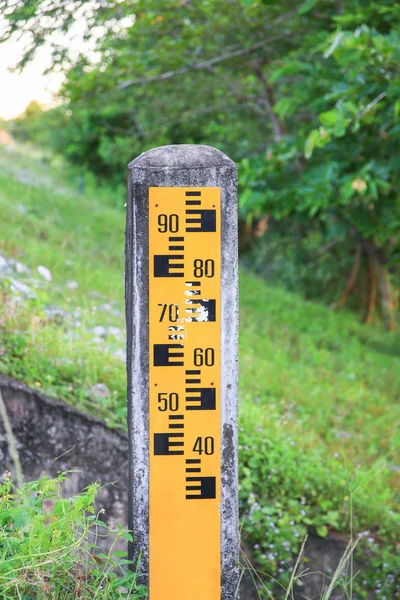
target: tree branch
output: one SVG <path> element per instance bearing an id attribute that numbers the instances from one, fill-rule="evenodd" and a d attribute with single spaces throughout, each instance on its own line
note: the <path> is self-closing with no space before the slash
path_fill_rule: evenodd
<path id="1" fill-rule="evenodd" d="M 363 109 L 357 116 L 360 119 L 372 109 L 379 101 L 385 97 L 386 97 L 386 93 L 382 92 Z"/>
<path id="2" fill-rule="evenodd" d="M 274 111 L 275 103 L 275 99 L 272 87 L 265 75 L 260 64 L 256 62 L 254 69 L 256 75 L 264 89 L 265 95 L 261 101 L 262 101 L 270 115 L 272 125 L 274 142 L 278 143 L 282 141 L 283 136 L 287 134 L 287 130 L 284 122 L 280 120 L 278 116 Z"/>
<path id="3" fill-rule="evenodd" d="M 326 244 L 320 248 L 318 250 L 314 255 L 311 260 L 311 262 L 312 262 L 318 259 L 322 256 L 327 253 L 337 245 L 339 241 L 338 239 L 333 239 Z"/>
<path id="4" fill-rule="evenodd" d="M 194 70 L 203 70 L 215 65 L 233 58 L 244 56 L 250 54 L 258 49 L 271 44 L 291 35 L 291 31 L 286 31 L 286 32 L 271 38 L 262 40 L 247 48 L 243 48 L 212 58 L 208 60 L 195 63 L 186 67 L 182 67 L 174 71 L 168 71 L 160 74 L 147 77 L 143 77 L 121 83 L 118 87 L 124 89 L 133 85 L 144 84 L 168 80 L 178 75 L 184 74 Z"/>

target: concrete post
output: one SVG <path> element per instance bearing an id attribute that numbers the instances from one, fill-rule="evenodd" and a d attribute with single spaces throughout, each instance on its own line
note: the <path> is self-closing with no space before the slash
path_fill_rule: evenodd
<path id="1" fill-rule="evenodd" d="M 130 549 L 131 559 L 140 562 L 141 581 L 149 583 L 150 600 L 233 600 L 238 597 L 239 551 L 237 476 L 237 353 L 238 343 L 237 176 L 235 164 L 223 153 L 209 146 L 177 145 L 157 148 L 143 154 L 128 165 L 128 186 L 126 240 L 126 294 L 128 409 L 130 482 L 129 519 L 134 541 Z"/>

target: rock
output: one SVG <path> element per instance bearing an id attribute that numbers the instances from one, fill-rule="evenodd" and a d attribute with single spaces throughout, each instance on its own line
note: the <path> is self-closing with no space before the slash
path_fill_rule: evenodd
<path id="1" fill-rule="evenodd" d="M 314 530 L 310 530 L 305 547 L 304 557 L 299 568 L 300 573 L 306 571 L 300 585 L 296 586 L 294 592 L 294 599 L 297 600 L 317 600 L 323 597 L 330 583 L 332 577 L 347 548 L 349 540 L 338 533 L 329 533 L 327 537 L 323 538 L 317 535 Z M 330 600 L 347 600 L 348 596 L 347 592 L 341 585 L 335 588 L 330 596 Z M 355 562 L 353 569 L 354 573 L 362 572 L 363 565 Z M 344 569 L 347 574 L 345 578 L 348 582 L 350 578 L 350 564 L 347 564 Z M 366 598 L 373 598 L 373 596 L 367 595 Z"/>
<path id="2" fill-rule="evenodd" d="M 48 282 L 52 281 L 52 275 L 49 269 L 41 265 L 40 264 L 37 268 L 37 272 Z"/>
<path id="3" fill-rule="evenodd" d="M 117 339 L 121 339 L 122 335 L 123 335 L 121 329 L 117 327 L 110 326 L 109 328 L 108 326 L 108 333 Z"/>
<path id="4" fill-rule="evenodd" d="M 15 270 L 20 274 L 25 274 L 29 275 L 31 272 L 31 270 L 22 263 L 18 261 L 16 261 L 15 264 Z"/>
<path id="5" fill-rule="evenodd" d="M 99 310 L 104 311 L 102 312 L 107 312 L 117 317 L 123 317 L 123 312 L 114 308 L 113 307 L 111 303 L 104 303 L 99 306 Z"/>
<path id="6" fill-rule="evenodd" d="M 92 298 L 99 299 L 103 299 L 104 297 L 105 296 L 96 291 L 92 291 L 90 294 Z"/>
<path id="7" fill-rule="evenodd" d="M 65 311 L 62 309 L 58 307 L 45 307 L 44 311 L 46 316 L 49 320 L 53 320 L 56 323 L 61 325 L 63 322 L 69 318 L 69 314 Z"/>
<path id="8" fill-rule="evenodd" d="M 13 270 L 11 266 L 7 260 L 2 256 L 0 254 L 0 275 L 9 275 L 13 273 Z"/>
<path id="9" fill-rule="evenodd" d="M 26 298 L 32 299 L 36 299 L 36 295 L 34 291 L 27 285 L 17 280 L 10 278 L 10 291 L 18 296 L 21 295 Z"/>
<path id="10" fill-rule="evenodd" d="M 315 531 L 310 529 L 303 557 L 298 568 L 298 573 L 303 573 L 301 579 L 294 588 L 289 597 L 293 600 L 319 600 L 323 598 L 334 574 L 346 550 L 349 540 L 338 533 L 329 533 L 327 537 L 323 538 L 317 535 Z M 283 600 L 288 592 L 277 583 L 272 596 L 263 591 L 256 573 L 252 573 L 246 565 L 241 579 L 240 594 L 240 600 L 262 600 L 272 597 L 276 600 Z M 339 584 L 329 596 L 329 600 L 348 600 L 348 592 Z M 355 560 L 353 567 L 354 574 L 358 573 L 357 577 L 361 577 L 365 566 Z M 348 582 L 350 578 L 350 563 L 344 566 L 344 579 Z M 252 559 L 250 549 L 244 545 L 244 550 L 253 565 L 257 565 Z M 375 598 L 372 592 L 366 590 L 366 599 L 371 600 Z"/>
<path id="11" fill-rule="evenodd" d="M 120 349 L 116 351 L 113 354 L 116 358 L 120 360 L 124 363 L 126 362 L 126 353 L 125 349 Z"/>
<path id="12" fill-rule="evenodd" d="M 96 384 L 90 388 L 89 392 L 89 396 L 94 400 L 98 400 L 108 398 L 111 396 L 111 392 L 107 386 L 102 383 L 98 383 Z"/>
<path id="13" fill-rule="evenodd" d="M 21 214 L 24 215 L 26 215 L 28 212 L 27 208 L 22 204 L 19 204 L 15 206 L 15 210 Z"/>
<path id="14" fill-rule="evenodd" d="M 352 433 L 345 431 L 336 431 L 335 434 L 339 439 L 350 439 L 354 437 Z"/>
<path id="15" fill-rule="evenodd" d="M 98 337 L 102 337 L 106 335 L 106 328 L 103 326 L 97 325 L 99 326 L 95 326 L 92 330 L 93 334 Z"/>

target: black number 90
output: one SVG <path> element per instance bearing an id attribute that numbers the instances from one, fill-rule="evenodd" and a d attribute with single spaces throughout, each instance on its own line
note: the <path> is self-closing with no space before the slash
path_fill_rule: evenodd
<path id="1" fill-rule="evenodd" d="M 159 226 L 158 231 L 162 233 L 170 232 L 171 233 L 177 233 L 179 230 L 179 218 L 177 214 L 165 215 L 167 214 L 159 214 L 157 221 Z"/>

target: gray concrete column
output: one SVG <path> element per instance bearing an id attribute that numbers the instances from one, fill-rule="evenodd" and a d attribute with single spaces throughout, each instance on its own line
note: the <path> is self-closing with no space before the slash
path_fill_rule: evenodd
<path id="1" fill-rule="evenodd" d="M 155 355 L 154 347 L 150 347 L 152 322 L 149 315 L 154 314 L 149 297 L 149 287 L 159 284 L 150 281 L 155 263 L 152 249 L 149 244 L 149 200 L 154 188 L 182 188 L 182 194 L 187 190 L 220 189 L 220 224 L 212 222 L 209 231 L 220 231 L 220 295 L 216 303 L 215 316 L 211 318 L 208 311 L 204 320 L 219 321 L 220 355 L 217 359 L 220 369 L 220 389 L 215 391 L 217 415 L 220 420 L 220 469 L 216 476 L 220 502 L 217 508 L 220 520 L 220 582 L 218 596 L 221 600 L 232 600 L 238 597 L 239 567 L 239 547 L 237 469 L 238 289 L 237 224 L 237 172 L 235 164 L 223 153 L 209 146 L 177 145 L 156 148 L 141 155 L 128 165 L 128 185 L 126 239 L 126 287 L 128 406 L 130 488 L 129 493 L 129 521 L 134 540 L 129 552 L 134 561 L 140 560 L 141 580 L 147 583 L 152 550 L 149 546 L 149 529 L 153 528 L 149 512 L 150 488 L 150 457 L 155 451 L 151 434 L 150 412 L 159 376 L 148 373 Z M 185 446 L 181 456 L 160 457 L 166 465 L 182 465 L 182 476 L 185 481 L 185 461 L 194 444 L 185 440 Z M 173 372 L 178 385 L 185 386 L 185 370 L 189 362 L 170 370 L 162 366 L 159 373 Z M 216 600 L 215 591 L 198 598 L 191 597 L 183 590 L 173 596 L 173 600 Z M 181 285 L 188 279 L 187 270 L 183 270 L 181 279 L 159 279 L 161 286 Z M 182 408 L 182 419 L 191 424 L 199 413 Z M 186 335 L 193 338 L 203 325 L 188 323 Z M 163 599 L 157 595 L 152 596 L 152 580 L 154 568 L 150 575 L 150 600 L 169 600 L 167 588 Z M 190 240 L 191 230 L 186 221 L 178 233 Z M 212 500 L 194 499 L 189 506 L 197 507 Z M 204 246 L 202 233 L 194 233 L 198 247 Z M 177 563 L 174 576 L 179 583 L 181 577 L 180 567 Z M 168 273 L 179 273 L 179 266 L 171 268 Z M 202 410 L 201 419 L 207 419 L 209 414 Z M 171 201 L 170 213 L 178 212 Z M 203 456 L 202 469 L 207 463 L 208 456 Z M 173 554 L 174 539 L 168 541 Z M 215 418 L 216 413 L 210 413 L 208 418 Z M 185 361 L 193 358 L 185 355 Z M 206 527 L 202 535 L 207 536 Z M 186 345 L 186 338 L 180 346 Z"/>

